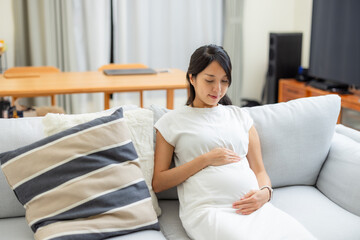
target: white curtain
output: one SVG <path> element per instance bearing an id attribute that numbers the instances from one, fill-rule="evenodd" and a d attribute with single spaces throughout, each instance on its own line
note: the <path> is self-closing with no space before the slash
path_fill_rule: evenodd
<path id="1" fill-rule="evenodd" d="M 218 0 L 114 0 L 114 58 L 116 63 L 142 63 L 153 68 L 177 68 L 186 72 L 191 55 L 195 49 L 203 45 L 211 43 L 221 45 L 223 37 L 223 0 Z M 166 106 L 166 95 L 165 91 L 146 91 L 144 94 L 144 103 L 145 107 L 153 103 Z M 113 95 L 115 104 L 132 103 L 138 104 L 139 97 L 138 93 L 122 93 Z M 184 105 L 187 98 L 187 94 L 186 90 L 175 90 L 175 108 Z"/>
<path id="2" fill-rule="evenodd" d="M 221 45 L 223 38 L 223 0 L 113 0 L 114 48 L 114 58 L 116 63 L 142 63 L 154 68 L 178 68 L 186 72 L 190 57 L 194 50 L 202 45 L 212 43 Z M 111 21 L 110 16 L 110 0 L 55 0 L 51 1 L 43 0 L 14 0 L 16 43 L 16 66 L 51 65 L 58 67 L 63 71 L 95 71 L 102 65 L 110 62 Z M 58 96 L 57 100 L 60 106 L 64 107 L 67 113 L 79 113 L 103 110 L 103 94 L 74 94 L 67 96 Z M 166 106 L 166 91 L 145 91 L 144 96 L 144 105 L 147 106 L 153 103 Z M 139 97 L 137 93 L 114 94 L 115 105 L 128 104 L 139 104 Z M 175 107 L 185 104 L 187 96 L 186 90 L 175 90 Z M 48 102 L 36 105 L 50 105 L 49 99 Z"/>
<path id="3" fill-rule="evenodd" d="M 57 67 L 64 71 L 96 71 L 98 67 L 108 62 L 110 58 L 110 4 L 109 0 L 98 1 L 96 0 L 76 0 L 71 1 L 65 0 L 50 1 L 44 0 L 34 0 L 30 1 L 22 0 L 14 0 L 14 5 L 16 50 L 15 57 L 15 66 L 34 66 L 49 65 Z M 57 96 L 58 105 L 64 107 L 67 113 L 79 113 L 102 110 L 103 108 L 103 94 L 73 94 L 66 96 Z M 35 105 L 50 105 L 49 99 L 40 98 L 36 98 Z"/>
<path id="4" fill-rule="evenodd" d="M 241 91 L 243 79 L 243 40 L 242 34 L 243 20 L 243 16 L 244 0 L 225 0 L 225 19 L 224 42 L 224 47 L 227 51 L 231 59 L 232 63 L 232 84 L 228 91 L 228 95 L 232 101 L 234 105 L 240 106 L 241 102 Z"/>

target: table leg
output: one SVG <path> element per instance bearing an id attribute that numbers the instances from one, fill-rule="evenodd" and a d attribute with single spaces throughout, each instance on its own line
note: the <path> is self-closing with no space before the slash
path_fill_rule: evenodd
<path id="1" fill-rule="evenodd" d="M 141 90 L 139 91 L 140 97 L 140 107 L 143 108 L 143 91 Z"/>
<path id="2" fill-rule="evenodd" d="M 170 109 L 174 109 L 174 90 L 172 89 L 168 89 L 167 92 L 167 108 Z"/>
<path id="3" fill-rule="evenodd" d="M 106 110 L 110 108 L 110 97 L 111 93 L 104 93 L 104 110 Z"/>
<path id="4" fill-rule="evenodd" d="M 51 104 L 52 106 L 56 106 L 56 100 L 55 95 L 51 95 Z"/>

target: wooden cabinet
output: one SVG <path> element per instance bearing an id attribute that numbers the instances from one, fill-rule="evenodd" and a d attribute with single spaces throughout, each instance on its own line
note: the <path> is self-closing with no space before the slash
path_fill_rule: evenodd
<path id="1" fill-rule="evenodd" d="M 289 80 L 293 82 L 291 84 L 286 80 L 280 80 L 284 83 L 280 84 L 279 85 L 279 97 L 278 101 L 280 102 L 284 102 L 295 99 L 300 98 L 307 97 L 306 89 L 305 88 L 302 83 L 296 81 L 294 82 L 291 80 Z"/>
<path id="2" fill-rule="evenodd" d="M 341 98 L 341 107 L 351 109 L 360 112 L 360 97 L 355 95 L 345 94 L 339 94 L 314 88 L 310 86 L 306 85 L 306 83 L 297 81 L 294 79 L 280 79 L 279 81 L 278 98 L 278 102 L 284 102 L 295 99 L 305 97 L 318 96 L 330 94 L 338 94 Z M 341 111 L 339 116 L 338 123 L 341 123 Z"/>

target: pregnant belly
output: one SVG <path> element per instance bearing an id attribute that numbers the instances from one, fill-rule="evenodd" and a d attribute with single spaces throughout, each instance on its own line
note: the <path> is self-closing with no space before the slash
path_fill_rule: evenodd
<path id="1" fill-rule="evenodd" d="M 253 189 L 258 189 L 258 183 L 255 175 L 245 160 L 239 161 L 241 162 L 220 166 L 208 167 L 187 180 L 184 187 L 186 195 L 191 198 L 190 200 L 199 204 L 218 204 L 222 205 L 224 204 L 228 205 L 239 199 L 248 192 Z"/>

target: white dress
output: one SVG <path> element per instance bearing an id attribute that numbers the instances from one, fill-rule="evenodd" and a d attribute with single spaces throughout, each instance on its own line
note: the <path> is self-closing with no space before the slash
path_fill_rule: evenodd
<path id="1" fill-rule="evenodd" d="M 249 140 L 248 132 L 253 124 L 253 120 L 245 110 L 235 106 L 224 106 L 219 104 L 216 108 L 194 108 L 187 106 L 182 107 L 165 114 L 155 125 L 166 141 L 174 147 L 174 156 L 176 167 L 192 160 L 198 156 L 208 152 L 217 147 L 223 147 L 233 150 L 242 158 L 239 162 L 216 167 L 210 166 L 200 171 L 178 186 L 178 193 L 180 204 L 180 217 L 187 234 L 193 239 L 199 240 L 204 239 L 208 240 L 213 239 L 223 240 L 256 239 L 315 239 L 302 225 L 289 215 L 268 203 L 250 215 L 237 214 L 232 207 L 232 203 L 238 200 L 251 189 L 260 189 L 255 175 L 251 169 L 246 158 Z"/>

